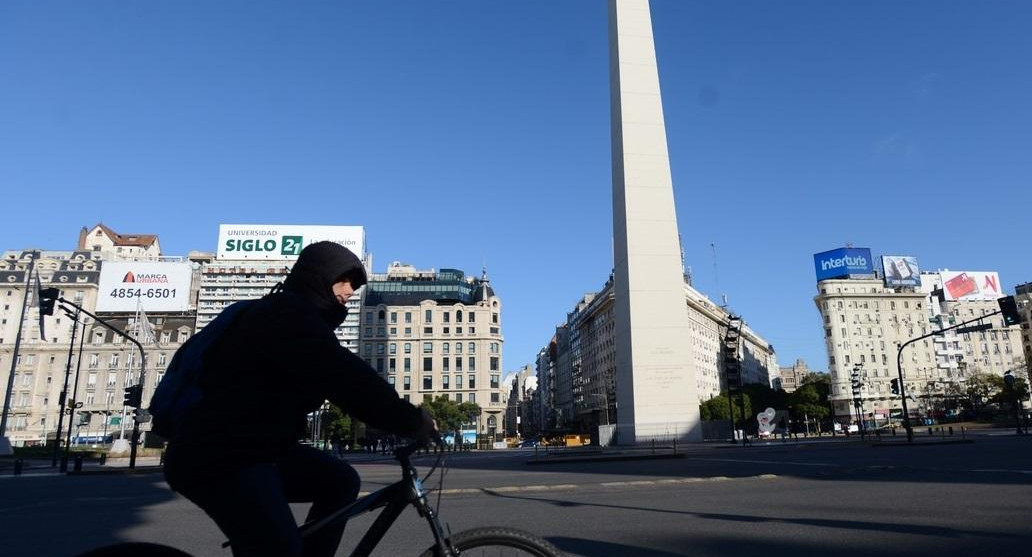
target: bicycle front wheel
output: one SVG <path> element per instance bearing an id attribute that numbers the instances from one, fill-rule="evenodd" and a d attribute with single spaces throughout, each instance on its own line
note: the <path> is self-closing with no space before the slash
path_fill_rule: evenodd
<path id="1" fill-rule="evenodd" d="M 451 536 L 452 546 L 461 553 L 462 557 L 510 556 L 515 557 L 562 557 L 562 553 L 550 543 L 532 534 L 515 529 L 500 527 L 487 527 L 465 531 Z M 421 557 L 439 557 L 438 549 L 436 545 L 426 550 Z"/>

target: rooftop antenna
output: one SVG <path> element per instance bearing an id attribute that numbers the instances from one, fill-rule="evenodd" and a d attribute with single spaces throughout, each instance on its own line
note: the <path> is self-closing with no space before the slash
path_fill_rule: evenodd
<path id="1" fill-rule="evenodd" d="M 714 276 L 717 290 L 719 291 L 722 302 L 721 307 L 726 308 L 728 304 L 726 294 L 721 291 L 719 280 L 717 257 L 717 252 L 715 242 L 711 242 L 710 246 L 712 251 L 713 260 Z"/>

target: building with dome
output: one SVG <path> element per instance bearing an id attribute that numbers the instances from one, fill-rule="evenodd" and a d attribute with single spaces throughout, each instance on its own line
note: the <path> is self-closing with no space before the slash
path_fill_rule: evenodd
<path id="1" fill-rule="evenodd" d="M 443 396 L 458 403 L 475 402 L 483 411 L 467 428 L 491 439 L 499 439 L 503 436 L 506 404 L 502 382 L 502 363 L 501 302 L 492 287 L 485 269 L 479 279 L 456 269 L 422 270 L 397 261 L 391 263 L 385 273 L 371 273 L 363 292 L 359 331 L 359 355 L 392 384 L 403 398 L 416 404 Z"/>

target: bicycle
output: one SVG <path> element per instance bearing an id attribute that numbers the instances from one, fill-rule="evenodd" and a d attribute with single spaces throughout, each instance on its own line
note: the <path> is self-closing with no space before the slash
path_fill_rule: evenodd
<path id="1" fill-rule="evenodd" d="M 349 505 L 320 520 L 298 526 L 303 538 L 324 527 L 380 508 L 384 509 L 363 536 L 350 557 L 368 557 L 406 507 L 410 505 L 414 506 L 419 515 L 427 520 L 436 542 L 419 555 L 423 557 L 455 557 L 473 555 L 509 555 L 523 555 L 531 557 L 561 557 L 562 553 L 550 543 L 532 534 L 508 527 L 481 527 L 454 534 L 446 534 L 435 509 L 427 499 L 431 492 L 422 486 L 439 468 L 442 485 L 447 467 L 442 465 L 446 453 L 442 450 L 430 471 L 421 480 L 411 460 L 411 456 L 427 445 L 412 442 L 395 450 L 395 457 L 402 470 L 402 479 L 355 501 Z M 192 557 L 187 553 L 169 546 L 142 542 L 129 542 L 97 548 L 77 557 Z M 440 507 L 441 485 L 438 485 L 438 507 Z M 223 549 L 230 546 L 229 541 L 222 544 Z M 439 438 L 436 445 L 442 446 Z"/>

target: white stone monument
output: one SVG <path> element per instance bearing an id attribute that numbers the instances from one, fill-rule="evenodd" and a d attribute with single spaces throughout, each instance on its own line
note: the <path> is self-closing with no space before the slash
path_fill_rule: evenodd
<path id="1" fill-rule="evenodd" d="M 701 442 L 702 435 L 678 231 L 649 4 L 647 0 L 610 0 L 610 56 L 613 192 L 615 318 L 616 338 L 617 444 L 630 445 L 652 441 Z"/>

